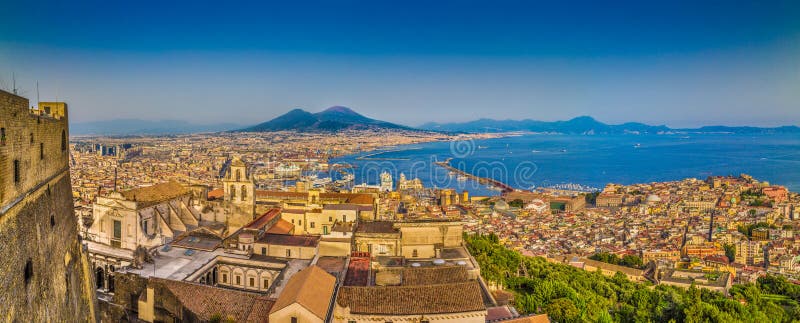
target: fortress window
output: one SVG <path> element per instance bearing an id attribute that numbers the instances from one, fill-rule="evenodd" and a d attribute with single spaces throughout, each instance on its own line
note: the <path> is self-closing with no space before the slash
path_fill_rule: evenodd
<path id="1" fill-rule="evenodd" d="M 65 130 L 62 130 L 61 137 L 61 149 L 62 151 L 66 151 L 67 147 L 67 141 L 66 134 Z"/>
<path id="2" fill-rule="evenodd" d="M 30 133 L 30 143 L 33 144 L 34 142 L 34 134 L 32 133 Z"/>
<path id="3" fill-rule="evenodd" d="M 15 183 L 19 183 L 21 181 L 20 174 L 20 164 L 19 160 L 14 160 L 14 181 Z"/>
<path id="4" fill-rule="evenodd" d="M 29 259 L 26 263 L 24 270 L 24 280 L 26 286 L 29 283 L 33 276 L 33 270 L 32 261 Z"/>
<path id="5" fill-rule="evenodd" d="M 6 142 L 6 132 L 5 128 L 0 128 L 0 146 L 5 146 Z"/>
<path id="6" fill-rule="evenodd" d="M 51 213 L 50 216 L 50 221 L 51 227 L 54 227 L 55 225 L 55 217 L 53 213 Z"/>
<path id="7" fill-rule="evenodd" d="M 44 144 L 42 143 L 40 143 L 40 160 L 43 160 L 44 158 Z"/>

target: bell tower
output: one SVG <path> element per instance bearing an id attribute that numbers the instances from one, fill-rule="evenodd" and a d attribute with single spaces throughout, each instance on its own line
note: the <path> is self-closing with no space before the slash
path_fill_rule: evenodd
<path id="1" fill-rule="evenodd" d="M 255 209 L 255 187 L 252 175 L 248 170 L 247 166 L 239 157 L 235 157 L 231 162 L 223 179 L 224 197 L 225 201 L 238 206 L 249 215 L 253 216 Z"/>

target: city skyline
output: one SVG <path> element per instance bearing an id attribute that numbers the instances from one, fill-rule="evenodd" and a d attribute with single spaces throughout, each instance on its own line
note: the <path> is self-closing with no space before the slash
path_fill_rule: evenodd
<path id="1" fill-rule="evenodd" d="M 248 125 L 266 121 L 297 107 L 314 113 L 334 105 L 347 106 L 369 117 L 411 126 L 432 122 L 460 122 L 483 118 L 506 119 L 565 120 L 586 114 L 611 124 L 633 121 L 675 127 L 714 125 L 782 126 L 800 124 L 800 22 L 796 19 L 800 5 L 790 2 L 774 2 L 768 5 L 658 4 L 622 3 L 612 7 L 595 4 L 545 5 L 506 2 L 494 5 L 444 3 L 402 6 L 355 2 L 348 5 L 319 4 L 307 7 L 282 4 L 262 4 L 222 8 L 201 3 L 189 6 L 173 3 L 154 10 L 105 3 L 74 5 L 43 3 L 2 19 L 0 27 L 13 32 L 0 34 L 0 79 L 5 87 L 11 87 L 12 72 L 23 95 L 35 99 L 37 80 L 42 100 L 65 100 L 71 103 L 71 118 L 74 123 L 124 118 L 182 120 L 199 124 L 226 122 Z"/>

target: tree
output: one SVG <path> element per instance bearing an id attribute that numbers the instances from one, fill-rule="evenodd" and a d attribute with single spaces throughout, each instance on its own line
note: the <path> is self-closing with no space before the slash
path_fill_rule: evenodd
<path id="1" fill-rule="evenodd" d="M 723 247 L 726 255 L 730 262 L 732 262 L 735 260 L 736 250 L 735 245 L 733 244 L 724 244 Z"/>
<path id="2" fill-rule="evenodd" d="M 549 304 L 545 307 L 545 311 L 552 320 L 556 322 L 580 322 L 580 312 L 573 302 L 567 298 L 559 298 L 554 300 Z"/>
<path id="3" fill-rule="evenodd" d="M 524 206 L 524 202 L 520 199 L 515 199 L 508 203 L 508 205 L 512 207 L 521 208 Z"/>
<path id="4" fill-rule="evenodd" d="M 642 259 L 638 256 L 634 255 L 624 255 L 619 264 L 623 266 L 625 266 L 635 268 L 641 268 L 643 267 L 643 263 Z"/>

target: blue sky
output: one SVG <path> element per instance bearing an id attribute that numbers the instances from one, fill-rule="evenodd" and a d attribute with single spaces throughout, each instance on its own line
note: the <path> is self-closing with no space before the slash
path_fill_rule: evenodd
<path id="1" fill-rule="evenodd" d="M 636 121 L 680 127 L 711 124 L 766 125 L 800 124 L 800 2 L 686 1 L 551 2 L 515 1 L 403 1 L 255 2 L 251 3 L 114 1 L 71 3 L 18 1 L 3 4 L 0 20 L 0 85 L 10 86 L 12 71 L 23 94 L 34 99 L 38 80 L 42 99 L 62 99 L 70 102 L 72 123 L 116 118 L 183 119 L 198 123 L 231 122 L 246 124 L 267 120 L 297 106 L 313 112 L 334 105 L 346 105 L 370 117 L 411 125 L 432 121 L 463 121 L 481 118 L 560 120 L 587 114 L 609 123 Z"/>

